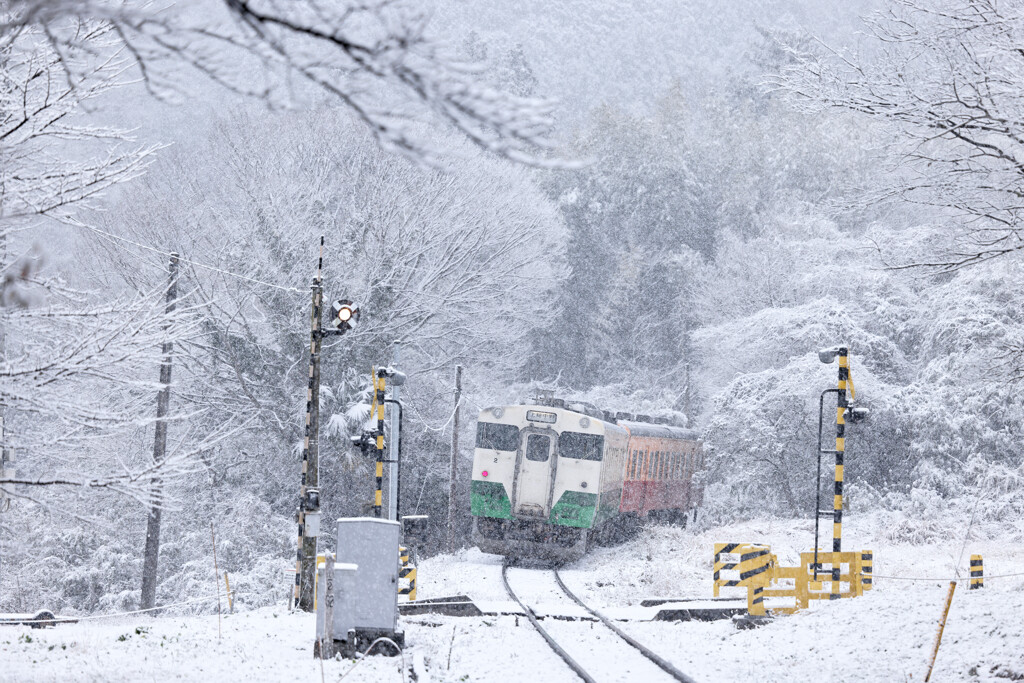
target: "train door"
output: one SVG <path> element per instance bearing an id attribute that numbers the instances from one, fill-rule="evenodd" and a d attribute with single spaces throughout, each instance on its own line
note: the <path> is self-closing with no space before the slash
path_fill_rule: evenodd
<path id="1" fill-rule="evenodd" d="M 515 492 L 514 514 L 526 516 L 547 517 L 550 512 L 554 463 L 555 456 L 553 452 L 555 440 L 553 431 L 541 432 L 527 429 L 522 432 Z"/>

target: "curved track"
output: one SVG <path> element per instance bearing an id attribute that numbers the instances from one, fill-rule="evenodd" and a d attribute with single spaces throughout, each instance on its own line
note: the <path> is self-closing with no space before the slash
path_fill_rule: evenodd
<path id="1" fill-rule="evenodd" d="M 570 599 L 594 617 L 613 633 L 680 683 L 696 683 L 693 679 L 680 671 L 658 655 L 629 636 L 598 612 L 587 605 L 566 587 L 556 569 L 552 570 L 559 589 Z M 506 591 L 512 600 L 520 606 L 531 623 L 556 654 L 586 683 L 596 683 L 595 679 L 574 659 L 570 656 L 540 624 L 532 608 L 524 603 L 515 593 L 508 582 L 507 573 L 509 564 L 506 560 L 502 567 L 502 580 Z"/>

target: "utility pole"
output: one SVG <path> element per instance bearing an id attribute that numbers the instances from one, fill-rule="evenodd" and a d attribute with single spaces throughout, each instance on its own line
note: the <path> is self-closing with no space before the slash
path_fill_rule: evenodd
<path id="1" fill-rule="evenodd" d="M 455 407 L 453 417 L 453 428 L 450 461 L 449 495 L 448 506 L 447 539 L 447 548 L 450 553 L 455 551 L 455 523 L 457 511 L 457 477 L 458 445 L 460 422 L 459 418 L 462 386 L 462 366 L 457 364 L 455 379 Z"/>
<path id="2" fill-rule="evenodd" d="M 148 516 L 140 603 L 143 610 L 155 607 L 157 581 L 161 518 L 161 499 L 162 488 L 160 478 L 155 476 L 152 484 L 153 498 L 152 506 Z M 165 332 L 168 336 L 162 344 L 162 358 L 160 370 L 160 379 L 161 389 L 157 396 L 157 405 L 154 444 L 154 463 L 159 464 L 166 458 L 167 426 L 166 420 L 169 409 L 173 343 L 170 339 L 170 320 L 166 320 L 164 326 Z M 170 258 L 169 278 L 166 299 L 165 311 L 168 315 L 174 311 L 176 302 L 179 258 L 178 253 L 171 253 Z"/>
<path id="3" fill-rule="evenodd" d="M 401 456 L 400 449 L 400 411 L 398 407 L 400 400 L 400 382 L 393 382 L 391 390 L 391 401 L 397 406 L 391 410 L 388 443 L 388 483 L 389 487 L 388 500 L 388 520 L 398 521 L 398 478 L 399 460 Z M 395 340 L 391 366 L 395 371 L 399 370 L 399 366 L 401 343 Z"/>
<path id="4" fill-rule="evenodd" d="M 688 427 L 692 426 L 693 419 L 691 413 L 691 379 L 690 364 L 688 361 L 685 365 L 685 377 L 684 400 L 684 410 L 687 420 L 687 425 Z"/>
<path id="5" fill-rule="evenodd" d="M 313 611 L 314 597 L 313 590 L 317 549 L 316 537 L 306 535 L 307 492 L 318 489 L 318 442 L 321 333 L 323 237 L 321 235 L 320 252 L 316 276 L 311 287 L 312 300 L 309 367 L 308 372 L 306 415 L 300 490 L 300 500 L 298 516 L 298 544 L 294 593 L 294 604 L 298 610 Z"/>

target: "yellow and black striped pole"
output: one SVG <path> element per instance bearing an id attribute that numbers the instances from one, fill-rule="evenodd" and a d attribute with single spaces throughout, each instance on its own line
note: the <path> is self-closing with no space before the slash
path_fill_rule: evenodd
<path id="1" fill-rule="evenodd" d="M 970 560 L 970 577 L 969 590 L 982 589 L 984 585 L 983 559 L 981 555 L 971 555 Z"/>
<path id="2" fill-rule="evenodd" d="M 375 471 L 376 485 L 374 503 L 374 515 L 379 519 L 382 515 L 382 496 L 384 453 L 384 422 L 385 388 L 386 380 L 383 371 L 379 373 L 374 369 L 374 400 L 371 410 L 371 417 L 375 412 L 377 420 L 376 448 L 377 452 Z"/>
<path id="3" fill-rule="evenodd" d="M 838 352 L 839 366 L 836 429 L 834 493 L 833 528 L 833 547 L 832 578 L 830 592 L 830 600 L 840 599 L 840 583 L 841 565 L 838 554 L 842 549 L 842 526 L 845 436 L 845 415 L 847 407 L 847 386 L 849 379 L 848 347 L 839 347 Z"/>
<path id="4" fill-rule="evenodd" d="M 410 602 L 416 601 L 416 586 L 417 570 L 415 565 L 411 564 L 409 551 L 405 546 L 400 546 L 400 568 L 399 578 L 408 580 L 409 584 L 406 588 L 399 588 L 398 595 L 407 595 Z"/>
<path id="5" fill-rule="evenodd" d="M 873 585 L 873 550 L 861 550 L 862 591 L 872 590 Z"/>

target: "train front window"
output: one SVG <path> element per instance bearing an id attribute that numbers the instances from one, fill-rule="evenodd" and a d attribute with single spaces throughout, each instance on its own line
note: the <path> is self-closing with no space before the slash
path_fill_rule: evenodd
<path id="1" fill-rule="evenodd" d="M 544 462 L 548 460 L 550 448 L 550 437 L 542 435 L 532 434 L 527 437 L 526 452 L 526 458 L 531 461 Z"/>
<path id="2" fill-rule="evenodd" d="M 519 428 L 514 425 L 478 422 L 476 436 L 476 448 L 504 451 L 517 451 L 519 444 Z"/>
<path id="3" fill-rule="evenodd" d="M 573 432 L 563 432 L 559 435 L 558 446 L 559 456 L 576 459 L 598 461 L 602 460 L 603 444 L 603 435 L 598 435 Z"/>

